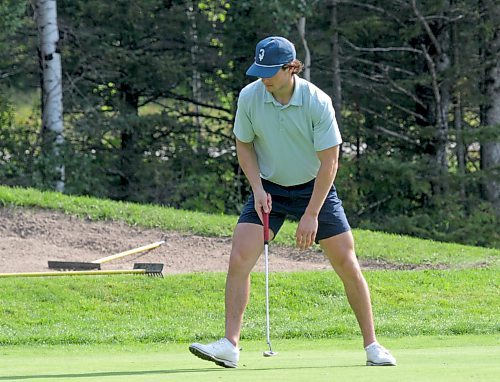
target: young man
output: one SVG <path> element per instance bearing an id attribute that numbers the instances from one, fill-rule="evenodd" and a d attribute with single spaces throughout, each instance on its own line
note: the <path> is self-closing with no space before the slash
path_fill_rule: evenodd
<path id="1" fill-rule="evenodd" d="M 312 84 L 298 77 L 303 65 L 296 58 L 296 52 L 292 43 L 283 37 L 268 37 L 257 44 L 254 62 L 246 74 L 261 78 L 242 89 L 239 98 L 234 127 L 238 160 L 252 188 L 252 194 L 244 207 L 234 232 L 226 285 L 225 305 L 226 311 L 225 337 L 218 341 L 207 345 L 195 343 L 188 348 L 195 355 L 224 367 L 236 368 L 239 358 L 239 343 L 242 320 L 249 299 L 250 273 L 263 250 L 262 211 L 269 213 L 271 239 L 277 234 L 287 215 L 300 219 L 296 233 L 296 245 L 304 250 L 317 241 L 343 283 L 348 300 L 355 314 L 363 336 L 368 365 L 396 365 L 396 359 L 376 341 L 369 290 L 355 255 L 353 237 L 340 200 L 333 184 L 337 170 L 341 138 L 330 97 Z"/>

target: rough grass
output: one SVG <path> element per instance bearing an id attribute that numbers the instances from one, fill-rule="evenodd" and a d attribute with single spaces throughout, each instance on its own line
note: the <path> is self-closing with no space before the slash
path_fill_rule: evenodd
<path id="1" fill-rule="evenodd" d="M 11 205 L 25 207 L 51 209 L 93 220 L 110 220 L 123 221 L 129 224 L 149 228 L 187 232 L 208 236 L 230 236 L 238 217 L 227 215 L 217 215 L 181 210 L 154 205 L 135 204 L 81 196 L 77 197 L 51 192 L 43 192 L 34 189 L 12 188 L 0 186 L 0 205 Z M 500 250 L 424 240 L 410 237 L 355 229 L 354 234 L 356 240 L 357 254 L 361 259 L 384 261 L 393 264 L 441 265 L 449 267 L 493 267 L 500 268 Z M 294 235 L 297 223 L 287 221 L 273 244 L 294 246 Z"/>

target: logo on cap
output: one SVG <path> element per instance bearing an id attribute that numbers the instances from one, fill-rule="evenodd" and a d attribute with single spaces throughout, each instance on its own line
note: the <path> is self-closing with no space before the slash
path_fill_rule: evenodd
<path id="1" fill-rule="evenodd" d="M 280 69 L 284 65 L 293 61 L 296 57 L 296 53 L 294 45 L 284 37 L 276 36 L 270 36 L 260 41 L 257 45 L 255 51 L 254 62 L 245 74 L 252 76 L 264 78 L 269 78 L 274 76 Z"/>
<path id="2" fill-rule="evenodd" d="M 260 49 L 258 57 L 260 62 L 261 61 L 262 61 L 264 57 L 265 53 L 265 50 L 264 49 Z"/>

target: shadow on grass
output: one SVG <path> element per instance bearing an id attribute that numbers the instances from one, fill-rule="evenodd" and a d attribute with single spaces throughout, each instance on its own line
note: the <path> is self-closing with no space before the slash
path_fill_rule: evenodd
<path id="1" fill-rule="evenodd" d="M 147 375 L 175 374 L 178 373 L 201 373 L 215 371 L 219 371 L 219 369 L 209 368 L 203 369 L 185 369 L 163 370 L 154 370 L 132 371 L 101 372 L 85 373 L 52 374 L 34 375 L 26 375 L 12 376 L 0 377 L 0 381 L 28 380 L 33 379 L 42 379 L 49 378 L 53 379 L 62 378 L 83 378 L 106 377 L 126 376 Z"/>
<path id="2" fill-rule="evenodd" d="M 49 378 L 55 380 L 59 378 L 86 378 L 105 377 L 128 376 L 151 375 L 173 374 L 188 373 L 194 373 L 217 372 L 224 371 L 231 372 L 230 369 L 218 368 L 205 368 L 201 369 L 183 369 L 161 370 L 126 371 L 82 373 L 54 374 L 32 375 L 24 375 L 0 377 L 0 381 L 32 380 Z M 267 368 L 250 368 L 242 367 L 234 370 L 233 372 L 252 371 L 286 370 L 291 370 L 295 369 L 299 370 L 310 369 L 334 369 L 341 368 L 366 367 L 363 365 L 339 365 L 337 366 L 317 366 L 295 367 L 281 367 L 275 368 L 271 367 Z"/>

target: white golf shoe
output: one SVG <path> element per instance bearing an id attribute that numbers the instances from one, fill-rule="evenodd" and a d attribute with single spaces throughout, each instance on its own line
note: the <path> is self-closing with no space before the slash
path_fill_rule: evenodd
<path id="1" fill-rule="evenodd" d="M 367 357 L 366 366 L 396 366 L 396 359 L 392 356 L 390 352 L 378 343 L 374 342 L 365 348 Z"/>
<path id="2" fill-rule="evenodd" d="M 230 368 L 236 368 L 239 358 L 239 349 L 234 346 L 227 338 L 223 338 L 215 342 L 205 345 L 197 343 L 192 343 L 189 347 L 190 352 L 202 359 L 213 362 L 219 366 Z"/>

